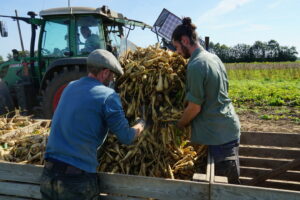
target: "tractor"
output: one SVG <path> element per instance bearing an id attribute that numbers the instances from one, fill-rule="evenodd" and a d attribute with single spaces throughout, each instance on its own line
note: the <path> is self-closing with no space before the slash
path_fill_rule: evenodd
<path id="1" fill-rule="evenodd" d="M 139 21 L 128 19 L 121 14 L 110 10 L 106 5 L 99 8 L 75 7 L 53 8 L 40 11 L 40 18 L 33 12 L 28 12 L 29 17 L 6 16 L 0 15 L 2 17 L 23 21 L 31 25 L 30 56 L 21 56 L 17 50 L 13 50 L 13 58 L 6 62 L 0 64 L 0 115 L 17 108 L 26 113 L 31 112 L 37 108 L 41 108 L 44 118 L 51 118 L 63 91 L 69 82 L 78 79 L 87 74 L 86 67 L 87 57 L 91 51 L 98 48 L 110 50 L 117 57 L 121 56 L 130 46 L 134 49 L 134 44 L 127 40 L 126 28 L 128 32 L 136 27 L 145 28 L 151 28 L 151 26 Z M 3 37 L 8 35 L 3 23 L 0 23 L 0 32 Z M 39 34 L 37 50 L 35 50 L 36 33 L 39 28 Z"/>

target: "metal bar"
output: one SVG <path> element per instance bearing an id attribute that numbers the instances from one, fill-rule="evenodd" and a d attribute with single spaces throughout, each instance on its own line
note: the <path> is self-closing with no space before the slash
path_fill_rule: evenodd
<path id="1" fill-rule="evenodd" d="M 15 12 L 17 19 L 16 18 L 18 29 L 20 40 L 22 50 L 24 53 L 24 47 L 23 42 L 22 35 L 19 22 L 18 18 L 18 14 L 16 9 Z"/>
<path id="2" fill-rule="evenodd" d="M 209 37 L 207 35 L 205 38 L 205 49 L 208 50 L 209 50 Z"/>

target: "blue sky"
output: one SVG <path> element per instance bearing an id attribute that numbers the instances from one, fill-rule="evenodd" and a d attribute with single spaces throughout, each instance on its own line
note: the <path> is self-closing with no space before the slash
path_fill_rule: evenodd
<path id="1" fill-rule="evenodd" d="M 211 41 L 232 46 L 243 43 L 251 45 L 258 40 L 265 42 L 274 39 L 282 46 L 295 46 L 300 56 L 300 14 L 299 10 L 300 6 L 300 0 L 201 0 L 153 0 L 149 1 L 141 0 L 70 0 L 71 6 L 100 7 L 105 4 L 111 9 L 121 13 L 128 18 L 140 20 L 152 26 L 164 7 L 180 17 L 189 16 L 196 25 L 198 34 L 202 37 L 209 36 Z M 68 6 L 68 0 L 10 0 L 8 1 L 2 0 L 0 11 L 0 15 L 13 15 L 17 9 L 19 16 L 26 16 L 28 11 L 35 11 L 37 14 L 41 10 L 49 8 Z M 21 49 L 16 22 L 9 19 L 1 18 L 0 19 L 5 22 L 9 32 L 9 38 L 4 38 L 0 37 L 0 54 L 5 60 L 7 55 L 14 48 Z M 129 39 L 138 45 L 144 47 L 151 45 L 157 42 L 156 35 L 148 29 L 143 31 L 139 29 L 131 32 Z M 21 22 L 22 33 L 25 47 L 28 51 L 30 43 L 30 26 Z"/>

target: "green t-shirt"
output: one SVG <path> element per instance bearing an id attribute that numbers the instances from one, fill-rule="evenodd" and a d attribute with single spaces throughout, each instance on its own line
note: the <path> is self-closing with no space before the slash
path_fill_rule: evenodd
<path id="1" fill-rule="evenodd" d="M 194 51 L 188 63 L 186 85 L 186 100 L 202 106 L 201 107 L 201 112 L 191 121 L 192 129 L 192 134 L 191 141 L 194 143 L 210 145 L 217 145 L 226 143 L 239 138 L 240 136 L 240 123 L 233 106 L 228 96 L 228 81 L 225 67 L 222 62 L 217 56 L 206 51 L 201 47 Z"/>

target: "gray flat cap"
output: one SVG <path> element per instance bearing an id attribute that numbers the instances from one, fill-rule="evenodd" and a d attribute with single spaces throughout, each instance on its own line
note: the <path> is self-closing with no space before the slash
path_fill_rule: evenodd
<path id="1" fill-rule="evenodd" d="M 116 74 L 123 75 L 124 73 L 122 68 L 119 62 L 114 55 L 110 52 L 106 50 L 102 49 L 98 49 L 93 51 L 89 54 L 89 55 L 87 59 L 87 65 L 96 68 L 106 68 L 116 73 Z"/>

